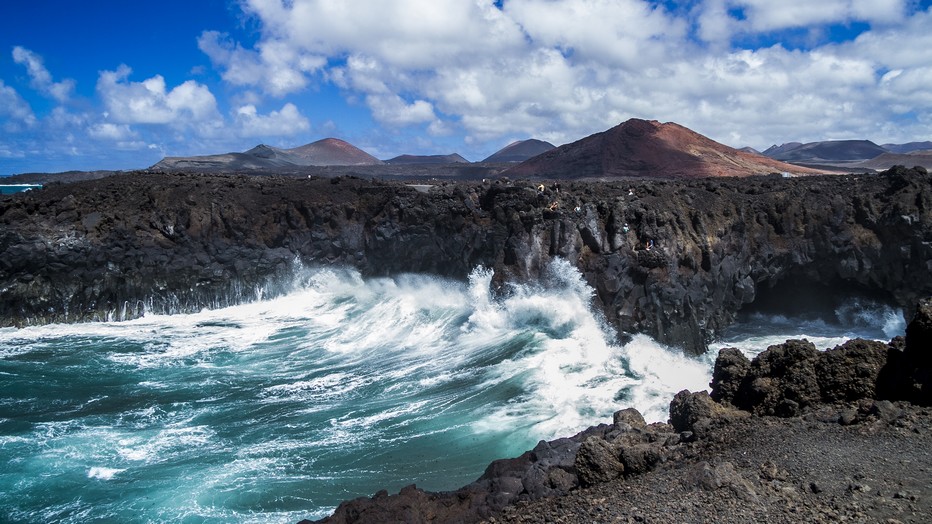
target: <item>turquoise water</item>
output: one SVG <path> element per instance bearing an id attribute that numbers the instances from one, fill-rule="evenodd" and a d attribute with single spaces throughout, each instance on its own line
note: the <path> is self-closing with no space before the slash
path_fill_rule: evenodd
<path id="1" fill-rule="evenodd" d="M 41 185 L 6 185 L 0 184 L 0 194 L 11 194 L 34 189 L 41 188 Z"/>
<path id="2" fill-rule="evenodd" d="M 706 389 L 712 360 L 689 360 L 641 335 L 619 345 L 589 306 L 592 292 L 569 264 L 556 263 L 540 286 L 516 286 L 502 298 L 489 297 L 490 272 L 478 268 L 467 283 L 415 275 L 365 280 L 353 271 L 306 270 L 285 296 L 196 314 L 150 315 L 134 321 L 57 325 L 0 331 L 0 522 L 289 522 L 326 516 L 342 500 L 413 484 L 432 490 L 452 490 L 477 478 L 490 460 L 518 455 L 541 440 L 572 434 L 594 423 L 610 421 L 614 410 L 634 405 L 651 420 L 665 420 L 669 400 L 679 389 Z"/>

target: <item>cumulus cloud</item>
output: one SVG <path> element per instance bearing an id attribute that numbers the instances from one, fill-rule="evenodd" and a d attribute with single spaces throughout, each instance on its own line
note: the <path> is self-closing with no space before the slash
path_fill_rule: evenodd
<path id="1" fill-rule="evenodd" d="M 230 84 L 255 88 L 268 95 L 282 96 L 308 89 L 312 78 L 338 86 L 347 98 L 363 102 L 377 122 L 390 127 L 421 126 L 429 133 L 446 134 L 457 127 L 470 145 L 510 137 L 541 136 L 559 144 L 636 117 L 676 121 L 730 144 L 763 147 L 781 139 L 872 138 L 878 133 L 890 134 L 890 127 L 876 122 L 899 118 L 928 118 L 930 104 L 924 86 L 932 58 L 932 13 L 917 11 L 910 0 L 786 0 L 701 0 L 681 5 L 641 0 L 506 0 L 498 6 L 491 0 L 361 0 L 351 3 L 316 0 L 243 0 L 243 9 L 260 21 L 261 40 L 249 50 L 220 33 L 204 32 L 198 43 Z M 780 31 L 818 32 L 854 21 L 868 24 L 857 39 L 842 44 L 817 40 L 804 50 L 779 44 Z M 923 132 L 920 123 L 903 122 L 901 136 Z"/>
<path id="2" fill-rule="evenodd" d="M 730 0 L 728 4 L 743 11 L 745 20 L 751 31 L 769 31 L 822 24 L 833 24 L 860 21 L 878 24 L 888 24 L 901 21 L 905 14 L 908 0 L 822 0 L 815 2 L 808 0 L 784 0 L 777 2 L 770 0 Z"/>
<path id="3" fill-rule="evenodd" d="M 70 79 L 66 79 L 59 82 L 54 82 L 51 74 L 45 67 L 42 58 L 35 53 L 20 46 L 15 46 L 12 53 L 14 61 L 18 64 L 24 65 L 30 78 L 30 82 L 32 87 L 60 102 L 65 102 L 70 98 L 75 86 L 74 80 Z"/>
<path id="4" fill-rule="evenodd" d="M 308 85 L 307 74 L 319 70 L 327 61 L 321 56 L 303 54 L 285 42 L 274 40 L 270 40 L 258 43 L 256 50 L 247 50 L 224 35 L 216 31 L 205 31 L 198 39 L 198 46 L 211 60 L 217 66 L 223 69 L 222 78 L 234 85 L 259 87 L 268 93 L 278 97 L 301 90 Z"/>
<path id="5" fill-rule="evenodd" d="M 470 62 L 480 55 L 523 48 L 524 38 L 518 25 L 507 17 L 488 0 L 465 1 L 457 0 L 399 0 L 352 2 L 334 2 L 326 0 L 298 0 L 291 2 L 276 0 L 247 0 L 244 4 L 245 10 L 262 20 L 267 41 L 281 41 L 307 54 L 322 56 L 341 56 L 351 54 L 371 56 L 395 67 L 410 69 L 434 68 L 438 63 Z"/>
<path id="6" fill-rule="evenodd" d="M 106 122 L 92 124 L 87 129 L 88 135 L 94 139 L 114 141 L 126 141 L 136 136 L 136 134 L 127 124 L 117 124 Z"/>
<path id="7" fill-rule="evenodd" d="M 306 131 L 310 129 L 310 124 L 307 118 L 302 115 L 294 104 L 288 102 L 278 111 L 272 111 L 267 115 L 259 114 L 256 107 L 250 104 L 239 107 L 234 114 L 234 118 L 238 125 L 242 136 L 287 136 Z"/>
<path id="8" fill-rule="evenodd" d="M 128 81 L 132 69 L 122 64 L 116 71 L 103 71 L 99 74 L 97 90 L 108 110 L 108 117 L 117 123 L 130 124 L 165 124 L 211 126 L 218 125 L 220 118 L 214 96 L 207 87 L 192 80 L 187 81 L 169 90 L 163 77 L 159 75 L 154 76 L 141 82 Z"/>
<path id="9" fill-rule="evenodd" d="M 605 66 L 639 69 L 666 55 L 672 42 L 682 43 L 687 30 L 685 21 L 674 18 L 661 7 L 637 0 L 514 0 L 505 4 L 505 13 L 521 26 L 536 46 L 559 49 L 572 56 L 577 62 L 593 61 Z"/>
<path id="10" fill-rule="evenodd" d="M 35 124 L 36 118 L 30 106 L 19 94 L 16 90 L 9 86 L 5 85 L 4 81 L 0 78 L 0 122 L 2 122 L 2 128 L 7 132 L 14 132 L 25 126 L 27 127 Z"/>

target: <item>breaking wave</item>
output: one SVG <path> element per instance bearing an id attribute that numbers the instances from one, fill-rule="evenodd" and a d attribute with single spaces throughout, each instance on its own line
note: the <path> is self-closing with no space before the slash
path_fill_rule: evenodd
<path id="1" fill-rule="evenodd" d="M 556 260 L 538 284 L 511 284 L 502 294 L 490 294 L 491 270 L 477 268 L 465 283 L 417 274 L 367 280 L 351 269 L 304 269 L 297 272 L 288 292 L 242 304 L 189 314 L 153 315 L 126 321 L 0 329 L 0 490 L 8 502 L 0 510 L 0 520 L 78 522 L 90 520 L 236 522 L 289 522 L 325 516 L 342 500 L 415 483 L 424 489 L 451 490 L 476 479 L 490 460 L 517 455 L 542 440 L 569 435 L 598 422 L 610 422 L 614 410 L 637 407 L 649 421 L 666 420 L 670 398 L 680 389 L 707 389 L 712 358 L 691 359 L 640 334 L 622 344 L 592 307 L 592 291 L 572 265 Z M 866 305 L 842 313 L 870 325 L 891 312 Z M 735 331 L 733 340 L 760 348 L 754 334 Z M 768 318 L 773 334 L 784 328 L 777 318 Z M 891 317 L 886 329 L 903 331 Z"/>

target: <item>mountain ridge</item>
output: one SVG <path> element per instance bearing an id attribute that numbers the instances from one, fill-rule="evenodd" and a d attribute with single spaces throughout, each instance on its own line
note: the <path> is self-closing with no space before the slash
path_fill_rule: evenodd
<path id="1" fill-rule="evenodd" d="M 314 166 L 354 166 L 383 164 L 380 160 L 344 140 L 333 138 L 327 138 L 293 148 L 286 149 L 260 144 L 242 153 L 236 152 L 222 154 L 182 157 L 165 157 L 149 169 L 171 171 L 188 170 L 216 172 L 242 170 L 266 170 L 282 168 Z"/>
<path id="2" fill-rule="evenodd" d="M 419 155 L 403 154 L 384 161 L 384 163 L 398 165 L 421 164 L 439 164 L 462 163 L 470 163 L 469 161 L 457 153 L 453 153 L 445 155 Z"/>

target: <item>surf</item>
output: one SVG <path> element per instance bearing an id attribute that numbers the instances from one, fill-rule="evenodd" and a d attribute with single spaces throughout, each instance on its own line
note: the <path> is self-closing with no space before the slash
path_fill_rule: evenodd
<path id="1" fill-rule="evenodd" d="M 234 305 L 176 314 L 149 313 L 132 320 L 0 329 L 0 489 L 12 503 L 3 510 L 9 520 L 79 522 L 97 518 L 130 521 L 193 519 L 206 522 L 288 522 L 325 516 L 342 500 L 414 484 L 429 490 L 453 490 L 476 479 L 490 460 L 519 455 L 541 440 L 567 436 L 599 422 L 610 422 L 613 411 L 634 406 L 650 421 L 665 421 L 670 398 L 680 389 L 707 389 L 714 352 L 695 360 L 639 334 L 622 343 L 592 305 L 593 292 L 573 265 L 557 259 L 537 283 L 512 283 L 493 295 L 489 268 L 476 268 L 465 282 L 413 274 L 367 279 L 351 268 L 300 268 L 271 293 L 250 289 L 250 299 Z M 759 344 L 788 332 L 777 317 L 750 319 L 751 323 L 772 325 L 770 332 L 758 335 L 736 329 L 729 344 Z M 892 310 L 869 306 L 847 313 L 865 327 L 888 315 L 890 332 L 903 329 Z"/>

